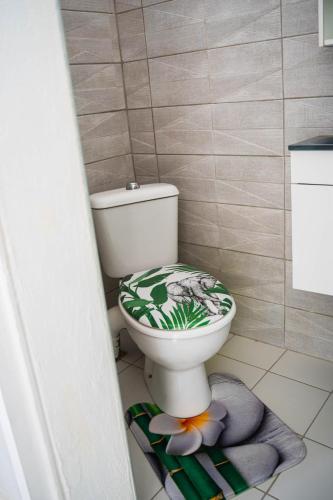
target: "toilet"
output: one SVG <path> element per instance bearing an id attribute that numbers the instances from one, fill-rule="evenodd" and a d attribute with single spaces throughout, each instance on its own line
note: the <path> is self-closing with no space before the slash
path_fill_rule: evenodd
<path id="1" fill-rule="evenodd" d="M 217 353 L 226 341 L 236 309 L 234 300 L 222 283 L 213 276 L 195 267 L 178 262 L 178 190 L 174 185 L 161 183 L 140 186 L 136 183 L 129 183 L 127 187 L 93 194 L 90 198 L 99 252 L 103 270 L 109 277 L 120 278 L 118 306 L 112 308 L 108 311 L 113 337 L 124 327 L 145 356 L 144 376 L 146 384 L 155 403 L 167 414 L 181 418 L 187 418 L 204 412 L 212 400 L 204 363 Z"/>

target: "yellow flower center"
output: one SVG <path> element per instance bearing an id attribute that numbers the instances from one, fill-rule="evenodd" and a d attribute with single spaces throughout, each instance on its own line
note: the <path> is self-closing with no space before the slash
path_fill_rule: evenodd
<path id="1" fill-rule="evenodd" d="M 189 431 L 193 426 L 197 428 L 199 428 L 205 425 L 205 424 L 209 419 L 209 412 L 207 411 L 199 415 L 192 417 L 181 419 L 179 419 L 180 424 L 182 428 L 183 428 L 185 432 Z"/>

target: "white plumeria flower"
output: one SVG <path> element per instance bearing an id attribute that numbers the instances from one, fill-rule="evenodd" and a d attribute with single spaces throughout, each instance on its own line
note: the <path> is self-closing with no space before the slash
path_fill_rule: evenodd
<path id="1" fill-rule="evenodd" d="M 224 430 L 225 426 L 221 421 L 226 415 L 227 411 L 222 402 L 218 401 L 213 401 L 206 411 L 199 415 L 187 418 L 178 418 L 162 413 L 153 417 L 150 422 L 149 429 L 152 433 L 171 436 L 166 447 L 166 453 L 174 455 L 188 455 L 194 453 L 202 445 L 213 446 L 216 442 L 220 434 Z"/>

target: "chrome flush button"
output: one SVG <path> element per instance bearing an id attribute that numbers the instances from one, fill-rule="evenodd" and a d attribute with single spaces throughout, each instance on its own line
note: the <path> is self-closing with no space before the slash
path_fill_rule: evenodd
<path id="1" fill-rule="evenodd" d="M 138 183 L 134 181 L 130 181 L 132 182 L 128 182 L 126 186 L 126 190 L 132 190 L 139 189 L 140 187 L 139 183 Z"/>

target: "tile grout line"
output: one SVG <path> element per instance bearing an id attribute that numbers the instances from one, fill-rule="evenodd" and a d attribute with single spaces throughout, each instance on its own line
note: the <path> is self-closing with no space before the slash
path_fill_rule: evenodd
<path id="1" fill-rule="evenodd" d="M 306 438 L 306 433 L 308 432 L 315 421 L 323 408 L 328 400 L 331 394 L 330 392 L 327 397 L 323 403 L 322 404 L 315 416 L 308 427 L 307 427 L 305 431 L 302 435 L 303 438 Z"/>
<path id="2" fill-rule="evenodd" d="M 126 84 L 125 79 L 124 67 L 124 63 L 122 51 L 122 45 L 120 35 L 118 19 L 118 15 L 116 7 L 116 2 L 115 4 L 115 22 L 116 28 L 119 47 L 119 51 L 121 63 L 121 67 L 122 79 L 124 98 L 125 104 L 125 108 L 127 123 L 129 138 L 130 154 L 132 162 L 132 168 L 135 182 L 136 180 L 136 174 L 134 166 L 133 148 L 131 135 L 129 115 Z"/>

